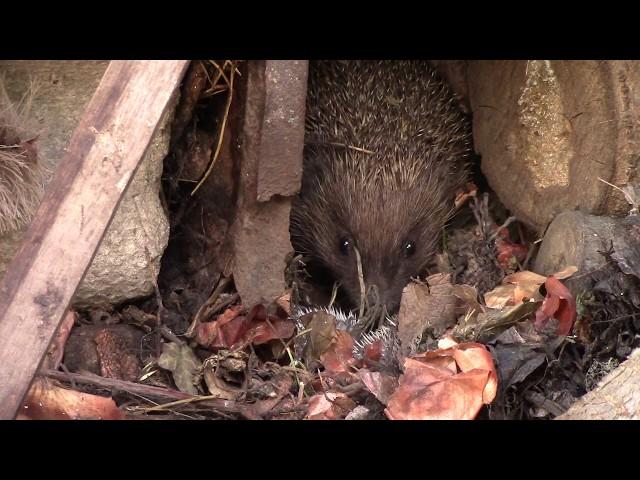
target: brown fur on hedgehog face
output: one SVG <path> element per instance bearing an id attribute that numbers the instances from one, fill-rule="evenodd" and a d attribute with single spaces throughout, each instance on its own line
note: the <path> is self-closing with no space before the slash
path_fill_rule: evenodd
<path id="1" fill-rule="evenodd" d="M 425 171 L 411 177 L 393 179 L 390 172 L 382 168 L 371 174 L 365 182 L 358 165 L 374 161 L 385 167 L 384 159 L 366 157 L 367 153 L 336 151 L 324 152 L 320 150 L 306 154 L 324 156 L 326 163 L 334 167 L 307 177 L 301 195 L 292 208 L 292 241 L 296 250 L 316 259 L 329 270 L 345 291 L 352 309 L 360 304 L 361 290 L 355 248 L 360 253 L 366 291 L 373 285 L 377 287 L 380 300 L 391 314 L 398 309 L 403 289 L 412 278 L 421 275 L 436 252 L 443 226 L 452 212 L 454 184 L 458 181 L 449 177 L 446 170 Z"/>
<path id="2" fill-rule="evenodd" d="M 403 289 L 411 278 L 422 274 L 434 254 L 443 227 L 453 209 L 455 193 L 467 180 L 466 160 L 471 150 L 470 124 L 457 107 L 452 93 L 427 63 L 414 61 L 324 61 L 310 63 L 303 182 L 300 195 L 291 209 L 291 238 L 295 249 L 328 269 L 346 292 L 352 308 L 359 305 L 361 292 L 355 249 L 361 257 L 365 289 L 376 284 L 380 298 L 390 312 L 397 310 Z"/>

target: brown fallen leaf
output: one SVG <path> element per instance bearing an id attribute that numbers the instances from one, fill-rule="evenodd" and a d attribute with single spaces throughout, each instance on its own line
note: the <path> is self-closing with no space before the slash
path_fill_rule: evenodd
<path id="1" fill-rule="evenodd" d="M 27 395 L 24 405 L 18 415 L 18 419 L 41 420 L 70 420 L 89 419 L 112 420 L 121 420 L 125 418 L 125 413 L 118 409 L 115 403 L 112 399 L 80 392 L 59 387 L 44 379 L 37 379 L 33 384 Z"/>
<path id="2" fill-rule="evenodd" d="M 529 271 L 520 271 L 505 277 L 500 285 L 484 295 L 486 307 L 500 309 L 506 306 L 512 306 L 520 304 L 524 299 L 542 300 L 543 296 L 539 292 L 540 286 L 545 283 L 548 277 Z M 552 275 L 555 279 L 562 279 L 567 278 L 574 274 L 577 270 L 576 266 L 569 266 L 563 270 Z"/>
<path id="3" fill-rule="evenodd" d="M 539 289 L 546 279 L 546 277 L 529 271 L 521 271 L 507 276 L 503 279 L 502 284 L 484 295 L 486 305 L 490 308 L 502 309 L 506 306 L 513 306 L 519 304 L 526 298 L 532 298 L 536 297 L 541 300 L 542 296 L 537 293 Z"/>
<path id="4" fill-rule="evenodd" d="M 464 315 L 470 311 L 477 314 L 486 311 L 485 307 L 478 302 L 478 294 L 476 288 L 472 286 L 464 284 L 456 284 L 452 286 L 452 294 L 460 300 L 456 313 L 459 315 Z"/>
<path id="5" fill-rule="evenodd" d="M 426 280 L 427 284 L 413 282 L 406 286 L 403 292 L 398 317 L 398 338 L 400 342 L 400 348 L 398 353 L 400 362 L 406 356 L 414 354 L 423 335 L 427 330 L 436 338 L 443 334 L 446 329 L 454 325 L 456 321 L 456 311 L 459 301 L 453 293 L 450 274 L 436 274 L 429 276 Z"/>
<path id="6" fill-rule="evenodd" d="M 576 303 L 570 291 L 557 279 L 553 277 L 549 277 L 545 282 L 545 287 L 547 291 L 546 297 L 536 315 L 534 325 L 539 330 L 544 329 L 551 318 L 558 320 L 557 335 L 564 336 L 569 334 L 577 315 L 576 310 Z"/>
<path id="7" fill-rule="evenodd" d="M 201 363 L 188 344 L 164 343 L 162 353 L 158 359 L 158 365 L 162 368 L 172 372 L 174 382 L 180 391 L 194 395 L 199 395 L 196 385 L 198 382 L 198 373 L 201 366 Z"/>
<path id="8" fill-rule="evenodd" d="M 202 323 L 197 326 L 196 337 L 197 343 L 206 348 L 210 348 L 218 339 L 220 333 L 220 329 L 230 322 L 237 318 L 243 310 L 243 308 L 240 304 L 229 308 L 222 313 L 215 321 Z M 216 343 L 225 343 L 219 341 Z"/>
<path id="9" fill-rule="evenodd" d="M 528 246 L 516 243 L 510 240 L 509 230 L 506 228 L 502 228 L 497 236 L 495 242 L 497 250 L 497 261 L 501 268 L 506 271 L 510 270 L 518 266 L 518 262 L 522 262 L 526 259 L 528 251 Z"/>
<path id="10" fill-rule="evenodd" d="M 336 420 L 345 418 L 348 413 L 357 406 L 345 393 L 331 392 L 324 392 L 315 395 L 309 400 L 308 411 L 306 419 L 311 420 Z"/>
<path id="11" fill-rule="evenodd" d="M 497 376 L 491 355 L 482 344 L 468 343 L 455 346 L 447 349 L 424 353 L 405 359 L 404 372 L 399 381 L 399 386 L 390 398 L 385 413 L 391 420 L 432 419 L 474 419 L 484 404 L 492 403 L 497 391 Z"/>
<path id="12" fill-rule="evenodd" d="M 508 306 L 501 309 L 487 309 L 487 311 L 476 315 L 469 315 L 464 317 L 461 322 L 450 331 L 450 336 L 460 342 L 473 342 L 477 341 L 486 343 L 496 337 L 502 332 L 510 327 L 519 323 L 526 319 L 536 311 L 542 303 L 541 301 L 528 301 L 515 306 Z"/>
<path id="13" fill-rule="evenodd" d="M 61 362 L 64 355 L 65 345 L 78 315 L 70 309 L 66 314 L 48 350 L 47 355 L 43 361 L 41 368 L 42 371 L 49 369 L 57 370 Z"/>
<path id="14" fill-rule="evenodd" d="M 320 360 L 320 356 L 326 351 L 335 340 L 337 330 L 336 327 L 336 319 L 333 315 L 321 311 L 317 311 L 303 316 L 300 320 L 304 327 L 308 332 L 306 338 L 300 337 L 301 341 L 305 341 L 302 356 L 305 364 L 311 369 L 315 369 L 316 363 Z"/>
<path id="15" fill-rule="evenodd" d="M 282 402 L 283 398 L 289 394 L 293 381 L 292 377 L 285 373 L 281 373 L 275 375 L 268 383 L 270 387 L 269 398 L 256 401 L 251 407 L 255 415 L 261 417 L 273 409 Z"/>
<path id="16" fill-rule="evenodd" d="M 358 370 L 357 375 L 365 386 L 379 401 L 385 405 L 387 405 L 392 394 L 394 393 L 398 386 L 398 379 L 393 376 L 379 372 L 373 372 L 363 368 L 363 369 Z"/>
<path id="17" fill-rule="evenodd" d="M 265 305 L 256 305 L 245 315 L 240 315 L 241 307 L 232 307 L 226 311 L 214 321 L 200 324 L 197 328 L 196 338 L 199 344 L 206 348 L 223 349 L 234 349 L 241 348 L 250 343 L 257 345 L 263 344 L 273 340 L 291 338 L 295 332 L 295 324 L 287 318 L 281 318 L 267 314 Z"/>
<path id="18" fill-rule="evenodd" d="M 358 362 L 353 356 L 354 341 L 351 335 L 347 332 L 343 330 L 337 330 L 333 341 L 324 353 L 320 354 L 320 360 L 327 372 L 331 373 L 350 372 Z"/>
<path id="19" fill-rule="evenodd" d="M 257 324 L 253 329 L 251 338 L 254 345 L 258 345 L 266 343 L 275 339 L 289 339 L 295 334 L 295 325 L 291 320 L 274 317 L 269 317 L 269 319 Z"/>
<path id="20" fill-rule="evenodd" d="M 281 308 L 283 309 L 285 313 L 289 316 L 291 315 L 291 292 L 292 291 L 288 290 L 286 292 L 277 299 L 275 303 Z"/>

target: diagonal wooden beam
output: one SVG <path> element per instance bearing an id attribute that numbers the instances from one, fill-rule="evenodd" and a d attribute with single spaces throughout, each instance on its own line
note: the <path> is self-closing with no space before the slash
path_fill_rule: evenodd
<path id="1" fill-rule="evenodd" d="M 21 246 L 0 284 L 0 419 L 14 418 L 52 339 L 75 292 L 90 265 L 104 234 L 129 183 L 150 143 L 167 105 L 183 77 L 188 61 L 113 61 L 109 65 L 98 87 L 70 141 L 66 154 L 60 163 Z"/>

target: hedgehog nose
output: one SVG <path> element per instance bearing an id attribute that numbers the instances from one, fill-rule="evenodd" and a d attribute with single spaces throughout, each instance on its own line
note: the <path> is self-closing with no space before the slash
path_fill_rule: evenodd
<path id="1" fill-rule="evenodd" d="M 367 287 L 367 300 L 369 305 L 381 304 L 385 305 L 387 309 L 387 313 L 392 314 L 399 308 L 399 304 L 400 298 L 395 298 L 396 296 L 390 287 L 389 282 L 383 277 L 378 276 L 372 277 Z M 371 287 L 375 285 L 376 289 Z"/>

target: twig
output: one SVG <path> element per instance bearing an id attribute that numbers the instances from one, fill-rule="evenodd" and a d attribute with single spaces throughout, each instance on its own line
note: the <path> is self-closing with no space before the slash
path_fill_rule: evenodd
<path id="1" fill-rule="evenodd" d="M 315 141 L 310 140 L 305 142 L 306 145 L 331 146 L 345 148 L 364 153 L 369 154 L 376 154 L 376 152 L 359 147 L 337 142 Z"/>
<path id="2" fill-rule="evenodd" d="M 239 298 L 239 294 L 235 294 L 218 305 L 215 304 L 223 291 L 230 282 L 230 277 L 222 277 L 209 297 L 197 311 L 191 324 L 185 333 L 188 338 L 192 338 L 195 334 L 195 330 L 202 321 L 204 317 L 215 313 L 229 304 L 233 303 Z"/>
<path id="3" fill-rule="evenodd" d="M 497 228 L 493 234 L 489 237 L 489 241 L 493 240 L 499 235 L 502 230 L 515 221 L 516 221 L 516 217 L 514 216 L 510 216 L 501 226 L 497 227 Z"/>
<path id="4" fill-rule="evenodd" d="M 170 402 L 162 405 L 157 405 L 146 411 L 166 409 L 173 406 L 197 402 L 204 402 L 207 407 L 229 413 L 238 414 L 248 419 L 256 419 L 255 415 L 251 413 L 248 407 L 229 400 L 220 399 L 213 396 L 195 396 L 175 390 L 140 384 L 116 379 L 106 378 L 93 374 L 66 373 L 54 370 L 47 370 L 40 373 L 44 376 L 58 380 L 71 382 L 72 378 L 77 383 L 109 389 L 117 389 L 135 395 L 154 398 Z"/>
<path id="5" fill-rule="evenodd" d="M 328 306 L 330 308 L 332 307 L 336 299 L 338 290 L 340 286 L 340 283 L 337 282 L 333 285 L 331 298 L 329 303 Z"/>
<path id="6" fill-rule="evenodd" d="M 360 304 L 359 317 L 363 317 L 362 316 L 364 312 L 366 290 L 363 276 L 363 272 L 361 258 L 358 248 L 354 248 L 355 253 L 356 257 L 358 276 L 360 288 Z"/>
<path id="7" fill-rule="evenodd" d="M 217 146 L 212 160 L 203 177 L 191 193 L 192 197 L 195 194 L 206 180 L 211 172 L 219 156 L 223 142 L 224 134 L 234 93 L 233 86 L 235 75 L 235 69 L 233 65 L 232 66 L 229 83 L 228 97 L 222 122 Z"/>

